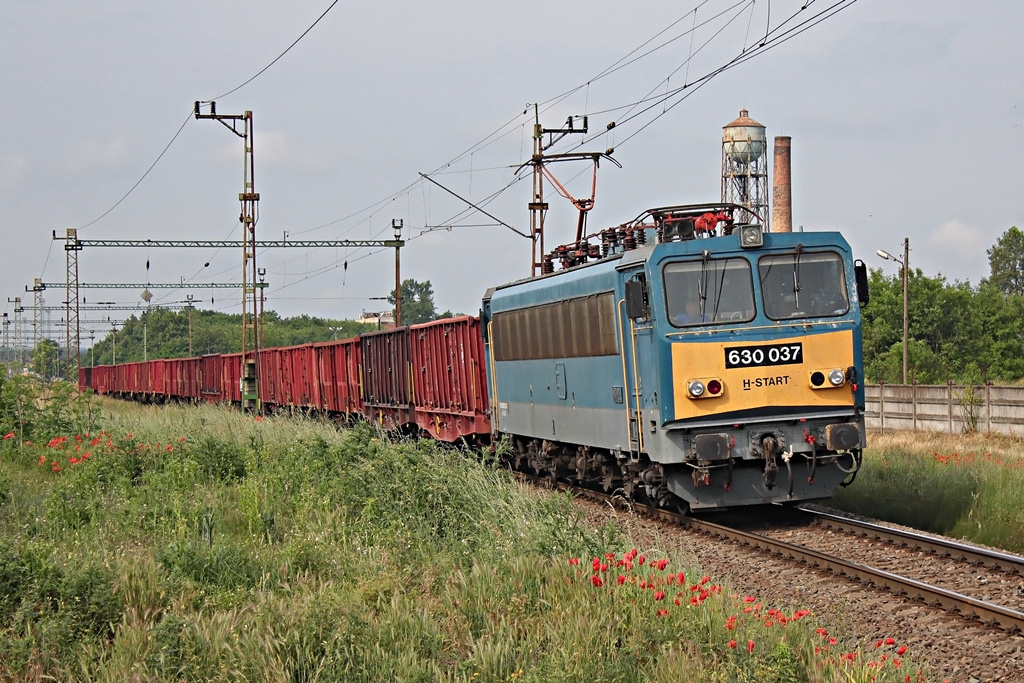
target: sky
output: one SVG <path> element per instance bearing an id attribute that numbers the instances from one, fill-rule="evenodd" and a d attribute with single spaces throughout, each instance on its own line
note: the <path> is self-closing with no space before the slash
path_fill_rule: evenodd
<path id="1" fill-rule="evenodd" d="M 0 272 L 4 310 L 14 317 L 13 297 L 21 296 L 30 322 L 33 280 L 63 284 L 67 273 L 62 238 L 70 226 L 84 239 L 240 239 L 238 192 L 242 192 L 244 143 L 218 122 L 191 118 L 194 100 L 216 100 L 218 114 L 253 113 L 254 182 L 260 198 L 257 239 L 362 240 L 391 238 L 393 218 L 404 221 L 401 277 L 432 282 L 436 309 L 475 314 L 487 289 L 530 273 L 531 242 L 492 218 L 529 232 L 530 175 L 518 168 L 529 159 L 535 108 L 544 128 L 559 128 L 571 116 L 588 116 L 588 134 L 567 136 L 548 153 L 613 150 L 614 163 L 601 163 L 587 232 L 628 222 L 650 207 L 720 200 L 721 129 L 746 108 L 768 134 L 792 136 L 793 224 L 807 230 L 839 230 L 848 238 L 857 257 L 893 276 L 899 266 L 876 257 L 877 248 L 901 255 L 903 238 L 910 238 L 910 267 L 975 284 L 989 273 L 986 251 L 1012 225 L 1024 226 L 1024 40 L 1024 7 L 1012 0 L 810 0 L 730 0 L 553 2 L 549 0 L 358 3 L 342 0 L 178 2 L 4 0 L 0 26 L 0 226 L 6 258 Z M 267 308 L 282 314 L 348 319 L 390 306 L 381 299 L 394 289 L 394 249 L 260 250 L 256 263 L 267 271 Z M 79 253 L 79 283 L 238 283 L 241 278 L 241 249 L 87 248 Z M 193 295 L 202 307 L 236 314 L 242 306 L 239 290 L 153 289 L 153 304 L 173 304 Z M 577 211 L 548 185 L 547 247 L 573 240 Z M 584 161 L 549 166 L 575 197 L 589 197 L 593 173 Z M 139 305 L 141 290 L 81 290 L 87 301 Z M 82 312 L 84 344 L 110 330 L 104 320 L 128 314 Z M 44 291 L 46 306 L 63 305 L 64 291 Z M 481 206 L 489 215 L 474 211 L 441 186 Z"/>

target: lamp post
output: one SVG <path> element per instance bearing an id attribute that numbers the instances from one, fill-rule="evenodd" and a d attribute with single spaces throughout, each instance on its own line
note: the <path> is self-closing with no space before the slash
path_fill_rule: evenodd
<path id="1" fill-rule="evenodd" d="M 901 267 L 902 281 L 903 313 L 903 347 L 902 384 L 907 385 L 908 365 L 908 336 L 909 329 L 908 284 L 909 270 L 908 266 L 909 262 L 909 238 L 905 238 L 903 242 L 904 252 L 902 261 L 883 250 L 877 250 L 877 255 L 881 258 L 899 263 Z"/>
<path id="2" fill-rule="evenodd" d="M 393 219 L 392 224 L 395 239 L 398 244 L 395 246 L 395 275 L 396 279 L 395 296 L 395 328 L 401 326 L 401 308 L 402 298 L 400 268 L 400 252 L 403 223 L 403 219 Z"/>
<path id="3" fill-rule="evenodd" d="M 111 324 L 111 330 L 112 354 L 112 360 L 111 364 L 116 366 L 116 344 L 117 322 L 111 320 L 108 316 L 108 320 Z"/>

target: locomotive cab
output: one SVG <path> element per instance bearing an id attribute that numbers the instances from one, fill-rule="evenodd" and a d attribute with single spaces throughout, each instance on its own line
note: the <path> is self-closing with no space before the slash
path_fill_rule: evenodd
<path id="1" fill-rule="evenodd" d="M 864 437 L 859 307 L 849 246 L 838 233 L 758 234 L 755 246 L 744 245 L 735 233 L 730 235 L 658 244 L 649 255 L 625 256 L 618 267 L 625 277 L 645 281 L 649 306 L 645 311 L 629 310 L 629 352 L 635 353 L 638 423 L 646 425 L 642 449 L 664 472 L 665 488 L 693 509 L 826 498 L 859 466 Z"/>
<path id="2" fill-rule="evenodd" d="M 848 244 L 837 232 L 765 234 L 758 225 L 734 225 L 732 205 L 702 205 L 650 210 L 630 225 L 602 232 L 602 257 L 588 262 L 583 245 L 561 248 L 563 270 L 489 290 L 482 308 L 494 437 L 509 436 L 513 444 L 509 464 L 668 505 L 699 509 L 827 498 L 858 469 L 864 438 L 860 314 L 856 272 Z"/>

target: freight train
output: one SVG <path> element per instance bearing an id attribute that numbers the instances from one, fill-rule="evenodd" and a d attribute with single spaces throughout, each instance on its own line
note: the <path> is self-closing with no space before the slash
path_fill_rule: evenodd
<path id="1" fill-rule="evenodd" d="M 691 510 L 824 499 L 856 476 L 865 442 L 860 306 L 868 301 L 865 264 L 854 260 L 848 242 L 837 232 L 772 233 L 737 221 L 745 209 L 728 203 L 652 208 L 634 220 L 560 247 L 544 258 L 542 275 L 488 289 L 479 316 L 464 316 L 363 334 L 353 339 L 259 350 L 257 361 L 261 410 L 300 409 L 348 419 L 356 417 L 448 442 L 507 445 L 498 449 L 508 466 L 670 507 Z M 82 368 L 80 387 L 116 397 L 155 402 L 173 400 L 241 403 L 240 353 Z"/>

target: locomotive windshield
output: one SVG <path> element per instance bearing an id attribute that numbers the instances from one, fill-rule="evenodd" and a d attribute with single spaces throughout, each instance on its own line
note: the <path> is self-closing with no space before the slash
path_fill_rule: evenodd
<path id="1" fill-rule="evenodd" d="M 750 263 L 744 258 L 722 258 L 672 263 L 664 267 L 665 294 L 669 321 L 677 327 L 726 322 L 746 322 L 753 319 L 755 311 Z"/>
<path id="2" fill-rule="evenodd" d="M 809 253 L 798 251 L 789 254 L 763 256 L 758 263 L 759 276 L 766 315 L 773 319 L 785 319 L 844 315 L 849 310 L 845 273 L 841 256 L 833 252 Z"/>

